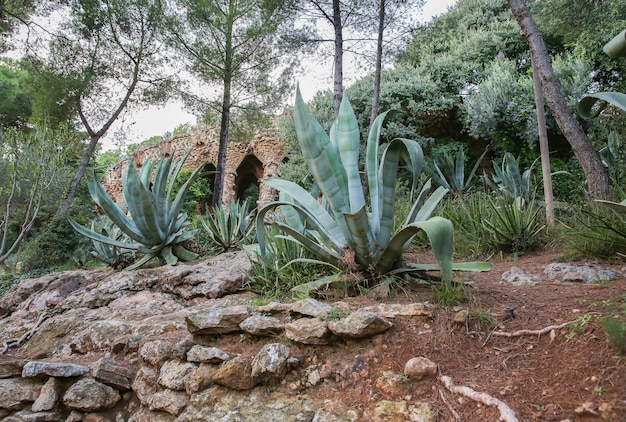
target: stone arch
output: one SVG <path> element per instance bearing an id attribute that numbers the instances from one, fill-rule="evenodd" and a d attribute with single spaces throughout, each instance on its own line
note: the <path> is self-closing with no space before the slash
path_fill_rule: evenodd
<path id="1" fill-rule="evenodd" d="M 239 165 L 236 170 L 235 185 L 235 200 L 245 200 L 244 195 L 245 192 L 250 186 L 255 185 L 259 188 L 260 181 L 263 177 L 264 173 L 263 164 L 255 155 L 251 154 L 245 156 Z"/>

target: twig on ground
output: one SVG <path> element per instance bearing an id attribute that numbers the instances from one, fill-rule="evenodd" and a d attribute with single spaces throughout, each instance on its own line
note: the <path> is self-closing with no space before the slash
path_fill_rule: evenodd
<path id="1" fill-rule="evenodd" d="M 467 386 L 456 386 L 454 384 L 449 376 L 442 375 L 438 378 L 450 392 L 460 394 L 471 399 L 482 403 L 488 406 L 497 407 L 500 413 L 500 421 L 505 422 L 518 422 L 515 412 L 506 404 L 498 399 L 486 393 L 478 392 Z"/>
<path id="2" fill-rule="evenodd" d="M 535 330 L 525 329 L 511 332 L 503 331 L 494 331 L 502 325 L 502 323 L 497 325 L 488 335 L 483 344 L 484 347 L 488 341 L 492 336 L 507 337 L 518 337 L 526 335 L 534 335 L 538 336 L 549 333 L 554 330 L 561 329 L 576 322 L 574 321 L 569 321 L 561 324 L 548 326 L 541 329 Z M 482 334 L 481 332 L 473 331 L 468 331 L 467 334 Z"/>
<path id="3" fill-rule="evenodd" d="M 454 417 L 456 421 L 461 421 L 461 419 L 460 415 L 456 411 L 450 404 L 447 400 L 442 390 L 440 389 L 439 388 L 439 393 L 442 400 L 446 405 Z"/>

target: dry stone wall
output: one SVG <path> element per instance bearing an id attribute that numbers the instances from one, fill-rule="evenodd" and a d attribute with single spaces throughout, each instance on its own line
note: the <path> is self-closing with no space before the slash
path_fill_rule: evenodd
<path id="1" fill-rule="evenodd" d="M 240 199 L 246 187 L 255 184 L 259 186 L 259 196 L 257 205 L 262 205 L 272 201 L 275 197 L 275 192 L 264 183 L 262 179 L 279 176 L 278 166 L 286 157 L 286 150 L 282 144 L 271 135 L 266 133 L 257 133 L 253 140 L 247 143 L 231 142 L 227 151 L 223 200 L 224 204 Z M 167 140 L 163 140 L 155 146 L 135 151 L 132 158 L 138 168 L 149 158 L 155 160 L 161 157 L 174 155 L 174 159 L 180 159 L 191 148 L 191 154 L 184 164 L 183 169 L 194 170 L 201 165 L 205 165 L 205 170 L 216 170 L 219 141 L 219 131 L 215 128 L 197 127 L 191 134 L 179 135 Z M 129 160 L 123 160 L 105 174 L 102 182 L 103 186 L 112 198 L 119 203 L 123 201 L 122 186 L 122 172 Z"/>

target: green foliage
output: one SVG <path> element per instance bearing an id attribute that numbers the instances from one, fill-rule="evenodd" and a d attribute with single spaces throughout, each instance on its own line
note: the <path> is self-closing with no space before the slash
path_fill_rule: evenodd
<path id="1" fill-rule="evenodd" d="M 543 207 L 534 200 L 534 196 L 527 201 L 519 197 L 514 199 L 501 195 L 492 196 L 481 192 L 476 192 L 468 196 L 455 198 L 443 206 L 442 214 L 454 223 L 456 235 L 455 240 L 455 249 L 463 252 L 470 257 L 485 257 L 497 252 L 521 254 L 542 246 L 545 242 L 544 230 L 545 226 L 545 215 Z"/>
<path id="2" fill-rule="evenodd" d="M 202 226 L 208 235 L 214 249 L 220 252 L 238 249 L 255 241 L 254 224 L 254 220 L 255 210 L 250 210 L 250 201 L 246 199 L 242 204 L 237 201 L 233 201 L 226 206 L 226 208 L 222 207 L 213 208 L 201 221 Z"/>
<path id="3" fill-rule="evenodd" d="M 175 265 L 179 259 L 187 261 L 195 259 L 197 255 L 185 249 L 182 243 L 194 236 L 195 231 L 184 231 L 187 224 L 187 215 L 180 213 L 188 188 L 198 176 L 203 167 L 199 167 L 181 187 L 173 198 L 174 188 L 169 181 L 177 178 L 184 162 L 189 155 L 190 151 L 178 162 L 172 163 L 172 156 L 159 161 L 155 171 L 153 182 L 150 182 L 154 164 L 149 160 L 143 165 L 139 174 L 132 159 L 123 175 L 123 194 L 131 218 L 110 198 L 95 176 L 89 183 L 89 190 L 93 200 L 100 206 L 108 217 L 130 238 L 133 243 L 117 241 L 87 228 L 73 221 L 71 223 L 75 230 L 85 236 L 97 241 L 122 248 L 136 251 L 144 257 L 127 269 L 139 268 L 154 258 L 158 258 L 160 262 Z"/>
<path id="4" fill-rule="evenodd" d="M 469 191 L 478 183 L 479 179 L 476 175 L 477 170 L 487 152 L 485 151 L 474 164 L 466 178 L 465 173 L 466 158 L 464 149 L 460 148 L 454 155 L 445 151 L 437 158 L 433 160 L 432 165 L 434 169 L 427 168 L 428 173 L 436 184 L 445 188 L 453 194 L 458 194 Z"/>
<path id="5" fill-rule="evenodd" d="M 91 255 L 101 262 L 115 268 L 123 262 L 132 262 L 134 258 L 130 251 L 115 245 L 101 242 L 91 239 L 93 248 Z M 127 236 L 121 231 L 119 227 L 115 226 L 111 220 L 97 222 L 96 220 L 92 221 L 91 228 L 93 232 L 99 233 L 115 242 L 128 242 Z"/>
<path id="6" fill-rule="evenodd" d="M 36 232 L 34 237 L 26 243 L 19 257 L 22 263 L 23 270 L 28 272 L 44 270 L 52 271 L 72 262 L 72 257 L 78 245 L 81 245 L 81 237 L 72 227 L 68 221 L 68 217 L 82 220 L 86 218 L 86 212 L 79 208 L 71 208 L 68 213 L 61 216 L 53 216 L 40 228 Z"/>
<path id="7" fill-rule="evenodd" d="M 265 253 L 262 257 L 257 249 L 251 252 L 252 271 L 248 283 L 249 289 L 266 297 L 273 297 L 280 298 L 286 295 L 291 289 L 305 284 L 312 280 L 316 280 L 333 274 L 333 269 L 327 265 L 317 262 L 313 259 L 315 255 L 299 244 L 282 235 L 276 227 L 270 226 L 265 229 L 264 238 L 267 238 Z"/>
<path id="8" fill-rule="evenodd" d="M 473 299 L 473 294 L 468 286 L 461 284 L 456 284 L 452 285 L 443 285 L 439 287 L 434 287 L 432 290 L 432 302 L 447 308 L 457 306 L 468 302 Z"/>
<path id="9" fill-rule="evenodd" d="M 405 158 L 416 182 L 421 170 L 423 161 L 422 150 L 417 142 L 405 139 L 395 139 L 387 145 L 379 161 L 378 149 L 380 132 L 386 113 L 378 117 L 374 123 L 367 142 L 366 167 L 370 203 L 367 207 L 358 164 L 360 135 L 355 115 L 346 94 L 339 111 L 339 115 L 328 136 L 316 120 L 307 112 L 299 91 L 296 96 L 295 125 L 303 155 L 323 195 L 325 205 L 320 204 L 316 198 L 295 183 L 279 179 L 269 179 L 266 184 L 282 193 L 281 199 L 264 207 L 257 216 L 257 231 L 261 256 L 265 257 L 264 223 L 274 226 L 333 266 L 352 271 L 369 271 L 375 274 L 383 274 L 391 270 L 415 235 L 423 230 L 428 236 L 444 280 L 448 283 L 452 277 L 452 255 L 453 231 L 451 222 L 440 217 L 429 218 L 436 205 L 447 191 L 441 187 L 428 197 L 429 184 L 420 193 L 402 229 L 392 237 L 396 189 L 396 178 L 400 157 Z M 280 207 L 286 222 L 276 220 L 263 222 L 267 212 Z"/>
<path id="10" fill-rule="evenodd" d="M 528 168 L 522 171 L 520 167 L 519 159 L 516 159 L 511 153 L 506 152 L 500 165 L 493 161 L 493 172 L 490 177 L 485 175 L 483 179 L 494 191 L 508 196 L 513 199 L 517 198 L 521 198 L 525 201 L 530 200 L 534 195 L 534 189 L 532 185 L 532 180 L 535 162 Z"/>
<path id="11" fill-rule="evenodd" d="M 24 72 L 15 71 L 12 66 L 1 65 L 0 68 L 0 128 L 14 127 L 15 128 L 21 128 L 25 127 L 32 113 L 32 107 L 30 95 L 25 87 Z"/>
<path id="12" fill-rule="evenodd" d="M 623 317 L 616 315 L 612 315 L 604 318 L 599 322 L 607 334 L 610 344 L 618 350 L 622 354 L 626 353 L 626 322 Z"/>
<path id="13" fill-rule="evenodd" d="M 202 174 L 198 178 L 197 176 L 188 187 L 183 206 L 182 207 L 181 212 L 190 215 L 194 215 L 200 210 L 204 209 L 209 202 L 212 195 L 212 193 L 209 179 Z M 177 191 L 190 179 L 194 172 L 194 171 L 188 169 L 184 169 L 180 171 L 173 184 L 173 190 Z"/>

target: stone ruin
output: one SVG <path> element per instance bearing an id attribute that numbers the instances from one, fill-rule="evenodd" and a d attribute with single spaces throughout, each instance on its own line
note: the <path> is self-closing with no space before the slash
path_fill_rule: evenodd
<path id="1" fill-rule="evenodd" d="M 265 133 L 257 133 L 251 141 L 247 143 L 231 141 L 228 145 L 222 203 L 227 204 L 235 200 L 243 200 L 246 189 L 253 185 L 258 186 L 259 192 L 257 205 L 261 206 L 274 200 L 276 193 L 263 182 L 264 179 L 279 176 L 278 165 L 286 160 L 287 152 L 285 147 L 272 135 Z M 138 170 L 148 158 L 154 160 L 174 154 L 174 159 L 178 160 L 190 149 L 192 150 L 182 169 L 194 170 L 203 164 L 212 188 L 214 176 L 210 171 L 216 171 L 219 141 L 219 132 L 217 128 L 196 127 L 191 134 L 179 135 L 167 140 L 162 140 L 158 145 L 134 151 L 133 158 Z M 128 161 L 126 158 L 104 174 L 102 185 L 114 201 L 119 203 L 123 202 L 122 179 L 122 173 Z"/>

